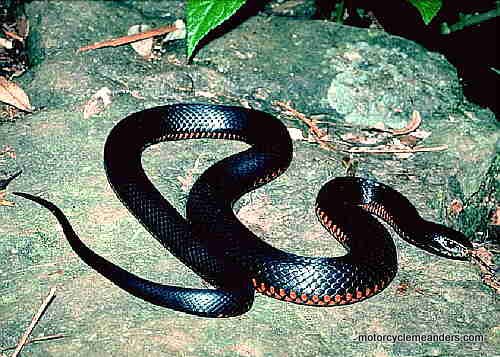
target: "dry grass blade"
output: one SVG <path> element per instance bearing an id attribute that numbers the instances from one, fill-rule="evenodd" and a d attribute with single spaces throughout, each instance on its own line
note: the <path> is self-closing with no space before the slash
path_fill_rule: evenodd
<path id="1" fill-rule="evenodd" d="M 9 104 L 18 108 L 24 111 L 31 112 L 33 111 L 28 97 L 26 93 L 16 84 L 8 80 L 4 77 L 0 76 L 0 101 Z"/>

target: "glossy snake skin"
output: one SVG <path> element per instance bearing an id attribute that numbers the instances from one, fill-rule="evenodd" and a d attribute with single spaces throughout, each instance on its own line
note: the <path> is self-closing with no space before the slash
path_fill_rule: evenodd
<path id="1" fill-rule="evenodd" d="M 24 193 L 15 193 L 47 207 L 58 219 L 72 248 L 89 266 L 126 291 L 153 304 L 204 317 L 226 317 L 240 315 L 249 310 L 253 302 L 255 290 L 276 299 L 314 306 L 335 306 L 361 301 L 378 293 L 390 284 L 397 271 L 397 251 L 389 234 L 372 214 L 376 215 L 390 224 L 403 239 L 429 252 L 449 258 L 465 260 L 467 250 L 471 248 L 469 241 L 460 233 L 441 225 L 423 220 L 409 201 L 394 189 L 372 180 L 348 177 L 334 178 L 320 190 L 316 205 L 316 212 L 321 222 L 349 252 L 343 257 L 303 257 L 280 250 L 261 240 L 239 222 L 232 209 L 234 203 L 244 194 L 274 179 L 286 170 L 292 158 L 292 143 L 286 128 L 279 120 L 263 112 L 236 107 L 198 104 L 178 104 L 144 110 L 129 116 L 117 124 L 108 136 L 104 152 L 104 163 L 109 182 L 120 200 L 162 245 L 205 280 L 213 285 L 216 289 L 194 289 L 160 284 L 143 279 L 118 267 L 89 249 L 76 234 L 64 214 L 52 202 Z M 188 199 L 185 219 L 166 201 L 144 173 L 141 163 L 143 149 L 158 142 L 198 138 L 230 139 L 246 142 L 250 147 L 215 164 L 202 174 L 193 186 Z"/>

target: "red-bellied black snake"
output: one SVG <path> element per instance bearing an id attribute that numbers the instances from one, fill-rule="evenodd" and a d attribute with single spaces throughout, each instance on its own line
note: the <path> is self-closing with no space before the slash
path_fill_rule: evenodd
<path id="1" fill-rule="evenodd" d="M 390 187 L 369 179 L 346 177 L 334 178 L 321 189 L 317 199 L 316 212 L 321 222 L 349 252 L 341 257 L 303 257 L 273 247 L 256 236 L 236 219 L 232 205 L 244 194 L 274 179 L 287 169 L 292 157 L 292 142 L 285 126 L 273 116 L 260 111 L 228 106 L 193 104 L 178 104 L 144 110 L 129 116 L 117 124 L 108 136 L 104 151 L 104 163 L 109 182 L 122 202 L 161 244 L 204 279 L 214 285 L 216 289 L 194 289 L 160 284 L 143 279 L 119 267 L 90 250 L 79 238 L 60 209 L 47 200 L 24 193 L 16 193 L 46 207 L 57 217 L 72 248 L 89 265 L 118 286 L 138 297 L 152 303 L 199 316 L 214 317 L 236 316 L 250 310 L 255 290 L 280 300 L 315 306 L 332 306 L 353 303 L 370 297 L 386 288 L 397 272 L 397 257 L 395 245 L 389 234 L 372 214 L 388 222 L 403 239 L 432 253 L 449 258 L 464 260 L 471 244 L 463 234 L 439 224 L 429 222 L 421 218 L 412 204 L 402 195 Z M 246 142 L 250 148 L 216 163 L 201 175 L 192 187 L 187 204 L 185 220 L 163 197 L 146 176 L 141 164 L 141 154 L 146 147 L 164 141 L 198 138 L 230 139 Z"/>

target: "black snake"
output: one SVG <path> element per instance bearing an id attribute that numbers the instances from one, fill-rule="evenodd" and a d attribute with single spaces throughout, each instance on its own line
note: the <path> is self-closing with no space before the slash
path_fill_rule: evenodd
<path id="1" fill-rule="evenodd" d="M 152 303 L 199 316 L 214 317 L 236 316 L 249 310 L 253 302 L 255 290 L 280 300 L 315 306 L 332 306 L 353 303 L 373 296 L 389 285 L 397 270 L 397 257 L 395 245 L 389 234 L 372 214 L 378 216 L 392 226 L 403 239 L 430 252 L 447 258 L 465 260 L 471 244 L 464 235 L 445 226 L 423 220 L 409 201 L 394 189 L 370 179 L 347 177 L 334 178 L 322 188 L 317 198 L 316 211 L 321 222 L 349 252 L 341 257 L 304 257 L 282 251 L 264 242 L 238 221 L 233 211 L 233 204 L 244 194 L 274 179 L 286 170 L 292 158 L 292 143 L 286 127 L 276 118 L 263 112 L 238 107 L 196 104 L 176 104 L 141 111 L 125 118 L 113 128 L 106 141 L 104 152 L 104 163 L 109 182 L 122 202 L 162 245 L 205 280 L 213 285 L 216 289 L 193 289 L 160 284 L 143 279 L 119 267 L 93 252 L 81 241 L 60 209 L 44 199 L 24 193 L 15 193 L 46 207 L 57 217 L 72 248 L 89 265 L 118 286 L 138 297 Z M 164 141 L 209 138 L 244 141 L 251 146 L 246 150 L 221 160 L 204 172 L 194 184 L 189 195 L 185 220 L 162 196 L 146 176 L 141 165 L 141 154 L 146 147 Z"/>

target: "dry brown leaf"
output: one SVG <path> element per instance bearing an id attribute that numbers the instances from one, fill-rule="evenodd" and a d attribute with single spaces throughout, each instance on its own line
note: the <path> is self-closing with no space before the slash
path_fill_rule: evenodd
<path id="1" fill-rule="evenodd" d="M 422 121 L 420 114 L 418 111 L 414 110 L 412 113 L 411 119 L 410 121 L 404 128 L 400 129 L 393 129 L 391 130 L 392 134 L 397 135 L 401 135 L 408 134 L 417 129 L 420 125 Z"/>
<path id="2" fill-rule="evenodd" d="M 0 75 L 0 101 L 6 103 L 24 111 L 30 112 L 34 111 L 30 103 L 29 98 L 25 92 L 16 84 L 8 80 L 4 77 Z"/>
<path id="3" fill-rule="evenodd" d="M 418 139 L 424 139 L 428 138 L 431 134 L 431 132 L 430 131 L 420 130 L 422 129 L 418 129 L 408 134 L 408 136 L 410 136 L 414 137 Z"/>
<path id="4" fill-rule="evenodd" d="M 402 160 L 411 158 L 413 155 L 413 153 L 394 153 L 394 156 L 397 158 Z"/>
<path id="5" fill-rule="evenodd" d="M 165 43 L 169 41 L 177 40 L 181 40 L 186 38 L 186 34 L 187 34 L 186 30 L 186 26 L 183 20 L 179 19 L 174 22 L 174 25 L 176 29 L 176 30 L 172 32 L 167 33 L 161 43 Z"/>
<path id="6" fill-rule="evenodd" d="M 383 122 L 377 122 L 371 126 L 371 128 L 379 130 L 384 132 L 388 132 L 391 130 L 388 130 Z"/>
<path id="7" fill-rule="evenodd" d="M 417 144 L 418 140 L 415 136 L 407 135 L 403 136 L 399 139 L 399 142 L 406 146 L 414 146 Z"/>
<path id="8" fill-rule="evenodd" d="M 13 42 L 11 40 L 3 38 L 0 38 L 0 47 L 8 49 L 12 49 L 13 47 Z"/>
<path id="9" fill-rule="evenodd" d="M 84 119 L 87 119 L 95 115 L 100 113 L 107 107 L 111 104 L 111 98 L 112 94 L 110 89 L 106 87 L 103 87 L 97 91 L 85 105 L 83 113 Z"/>
<path id="10" fill-rule="evenodd" d="M 11 159 L 16 159 L 16 154 L 14 148 L 8 145 L 5 145 L 4 147 L 0 149 L 0 159 L 2 155 L 3 156 L 6 156 Z"/>
<path id="11" fill-rule="evenodd" d="M 150 59 L 154 56 L 152 55 L 153 45 L 154 41 L 152 37 L 138 41 L 134 42 L 130 44 L 133 49 L 142 57 L 145 59 Z M 128 35 L 135 35 L 150 30 L 150 27 L 147 25 L 132 25 L 128 31 Z"/>
<path id="12" fill-rule="evenodd" d="M 179 176 L 177 176 L 178 181 L 181 183 L 181 189 L 185 192 L 189 192 L 189 188 L 193 185 L 194 175 L 198 173 L 200 162 L 201 158 L 202 160 L 202 155 L 200 155 L 196 160 L 193 167 L 187 170 L 186 175 L 185 177 Z"/>
<path id="13" fill-rule="evenodd" d="M 456 216 L 456 215 L 460 214 L 463 210 L 463 203 L 459 200 L 454 198 L 450 204 L 450 207 L 449 207 L 452 214 Z"/>
<path id="14" fill-rule="evenodd" d="M 8 201 L 6 198 L 5 200 L 6 192 L 4 191 L 0 191 L 0 206 L 14 206 L 15 204 L 14 202 Z"/>
<path id="15" fill-rule="evenodd" d="M 292 141 L 305 140 L 305 138 L 302 132 L 302 130 L 296 128 L 292 128 L 290 127 L 288 128 L 287 128 Z"/>

